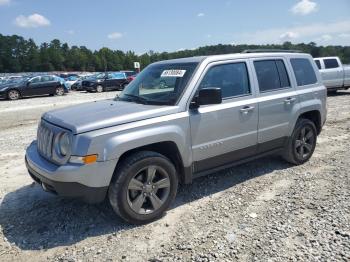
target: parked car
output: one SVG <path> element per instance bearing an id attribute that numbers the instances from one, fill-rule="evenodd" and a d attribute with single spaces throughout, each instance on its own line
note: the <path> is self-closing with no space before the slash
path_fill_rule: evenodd
<path id="1" fill-rule="evenodd" d="M 71 85 L 71 89 L 77 91 L 83 91 L 84 89 L 82 85 L 82 81 L 92 79 L 93 79 L 99 74 L 91 74 L 93 75 L 88 75 L 82 76 L 73 84 Z"/>
<path id="2" fill-rule="evenodd" d="M 66 85 L 70 90 L 71 88 L 71 86 L 78 81 L 79 77 L 77 76 L 69 76 L 69 77 L 65 79 Z"/>
<path id="3" fill-rule="evenodd" d="M 162 216 L 175 198 L 179 182 L 191 183 L 193 178 L 271 154 L 281 154 L 288 162 L 298 165 L 307 162 L 314 152 L 317 138 L 326 120 L 326 90 L 316 66 L 309 54 L 285 53 L 249 53 L 187 58 L 159 62 L 149 65 L 118 97 L 51 111 L 43 115 L 39 124 L 37 140 L 32 142 L 26 151 L 25 161 L 30 175 L 44 190 L 68 197 L 77 197 L 91 203 L 102 202 L 107 196 L 116 214 L 131 223 L 140 224 L 152 221 Z M 171 87 L 165 89 L 158 87 L 143 89 L 143 82 L 152 77 L 173 79 Z"/>
<path id="4" fill-rule="evenodd" d="M 122 90 L 129 83 L 126 74 L 122 72 L 110 72 L 106 73 L 102 73 L 96 76 L 96 77 L 97 78 L 89 79 L 82 81 L 82 86 L 85 91 L 90 92 L 101 92 L 113 90 Z"/>
<path id="5" fill-rule="evenodd" d="M 131 75 L 127 77 L 127 81 L 130 83 L 132 81 L 136 78 L 137 74 L 133 74 L 135 75 Z"/>
<path id="6" fill-rule="evenodd" d="M 337 90 L 344 89 L 350 89 L 350 65 L 343 65 L 339 57 L 321 57 L 314 59 L 321 74 L 323 81 L 324 85 L 326 86 L 328 91 L 332 92 L 336 92 Z"/>
<path id="7" fill-rule="evenodd" d="M 57 77 L 52 75 L 46 75 L 42 76 L 38 76 L 18 78 L 10 80 L 4 84 L 0 85 L 0 98 L 3 98 L 11 100 L 16 100 L 22 97 L 42 95 L 56 95 L 60 96 L 69 91 L 65 87 Z"/>
<path id="8" fill-rule="evenodd" d="M 134 75 L 138 74 L 134 71 L 130 70 L 123 70 L 125 71 L 121 71 L 119 72 L 125 73 L 126 77 L 136 76 Z"/>
<path id="9" fill-rule="evenodd" d="M 66 80 L 67 78 L 72 77 L 79 77 L 78 74 L 74 73 L 62 73 L 58 75 L 60 77 Z"/>

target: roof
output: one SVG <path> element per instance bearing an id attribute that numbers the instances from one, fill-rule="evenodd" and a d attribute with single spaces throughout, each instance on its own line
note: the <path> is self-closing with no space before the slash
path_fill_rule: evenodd
<path id="1" fill-rule="evenodd" d="M 308 54 L 304 53 L 282 52 L 258 52 L 254 53 L 237 53 L 229 54 L 217 55 L 203 56 L 199 56 L 183 58 L 167 60 L 156 62 L 156 64 L 159 63 L 165 64 L 170 63 L 199 63 L 205 60 L 221 60 L 238 59 L 253 58 L 266 57 L 291 56 L 296 57 L 301 56 L 305 57 L 306 56 L 311 56 Z"/>

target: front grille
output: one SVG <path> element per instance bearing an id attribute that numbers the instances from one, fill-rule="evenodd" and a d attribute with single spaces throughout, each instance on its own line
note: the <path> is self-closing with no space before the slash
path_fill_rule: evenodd
<path id="1" fill-rule="evenodd" d="M 49 160 L 53 159 L 52 158 L 53 145 L 54 133 L 50 128 L 46 126 L 41 122 L 38 128 L 37 135 L 38 150 L 40 154 L 40 155 Z"/>

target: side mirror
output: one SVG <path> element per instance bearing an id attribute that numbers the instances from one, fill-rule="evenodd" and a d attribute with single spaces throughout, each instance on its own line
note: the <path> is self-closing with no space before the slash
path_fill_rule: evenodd
<path id="1" fill-rule="evenodd" d="M 192 108 L 197 108 L 201 105 L 205 105 L 220 104 L 222 103 L 222 97 L 221 88 L 207 88 L 203 89 L 200 89 L 198 95 L 198 97 L 197 95 L 192 103 L 191 102 Z"/>

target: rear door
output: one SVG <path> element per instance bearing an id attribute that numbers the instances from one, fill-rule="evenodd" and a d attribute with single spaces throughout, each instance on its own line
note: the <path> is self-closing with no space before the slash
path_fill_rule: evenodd
<path id="1" fill-rule="evenodd" d="M 125 83 L 126 85 L 127 79 L 126 74 L 122 72 L 118 73 L 114 73 L 114 77 L 116 82 L 116 86 L 118 89 L 124 85 Z"/>
<path id="2" fill-rule="evenodd" d="M 295 87 L 290 82 L 291 77 L 289 73 L 292 70 L 287 70 L 288 65 L 286 59 L 281 57 L 275 57 L 277 58 L 261 59 L 252 59 L 251 61 L 255 70 L 255 80 L 259 87 L 258 102 L 259 100 L 259 113 L 258 136 L 258 152 L 261 153 L 282 147 L 286 139 L 289 135 L 290 128 L 290 124 L 293 120 L 293 113 L 299 105 L 298 102 L 298 98 Z"/>
<path id="3" fill-rule="evenodd" d="M 41 86 L 39 91 L 41 95 L 48 94 L 54 94 L 57 86 L 57 82 L 55 81 L 54 77 L 50 76 L 42 76 L 41 79 Z"/>
<path id="4" fill-rule="evenodd" d="M 193 159 L 195 172 L 202 172 L 213 168 L 230 164 L 234 161 L 255 155 L 257 147 L 257 136 L 258 110 L 254 91 L 251 80 L 251 73 L 247 61 L 243 60 L 236 60 L 232 61 L 218 62 L 209 65 L 205 71 L 204 77 L 200 81 L 197 89 L 213 87 L 221 88 L 223 99 L 222 104 L 201 106 L 197 109 L 190 109 L 190 119 Z"/>
<path id="5" fill-rule="evenodd" d="M 113 73 L 108 73 L 106 76 L 106 78 L 104 84 L 106 90 L 110 90 L 114 89 L 116 85 L 116 81 L 115 81 Z"/>
<path id="6" fill-rule="evenodd" d="M 324 69 L 320 70 L 324 84 L 327 87 L 342 87 L 344 82 L 344 76 L 343 69 L 339 62 L 336 58 L 325 58 L 324 60 L 323 58 Z"/>

